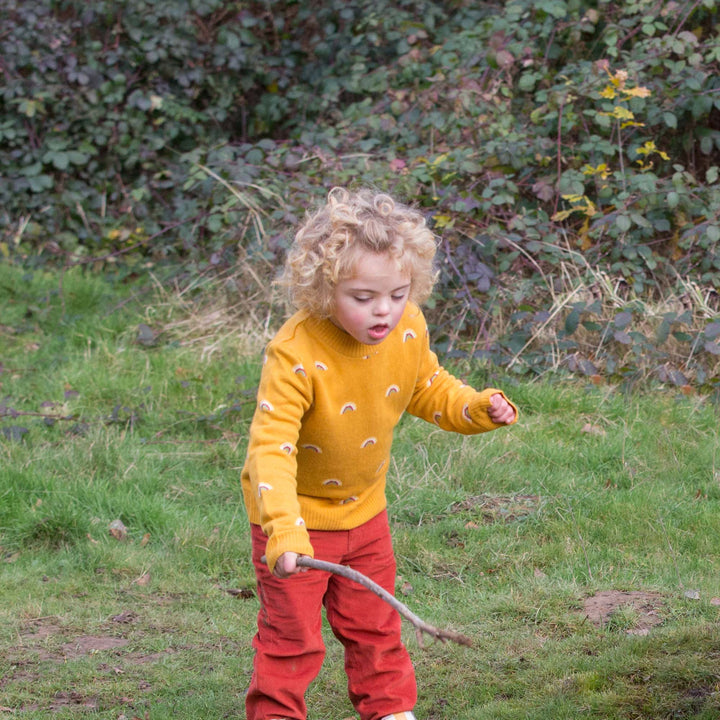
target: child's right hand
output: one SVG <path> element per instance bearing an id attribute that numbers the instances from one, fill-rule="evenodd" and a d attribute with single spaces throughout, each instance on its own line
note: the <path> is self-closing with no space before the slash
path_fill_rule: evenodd
<path id="1" fill-rule="evenodd" d="M 298 554 L 294 552 L 284 552 L 278 559 L 275 564 L 274 573 L 277 577 L 286 578 L 298 573 L 307 571 L 309 568 L 298 566 L 297 563 Z"/>

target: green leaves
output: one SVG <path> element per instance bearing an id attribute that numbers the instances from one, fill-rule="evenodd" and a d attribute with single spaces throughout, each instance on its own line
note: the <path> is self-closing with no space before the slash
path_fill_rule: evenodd
<path id="1" fill-rule="evenodd" d="M 424 208 L 446 250 L 433 304 L 455 341 L 487 342 L 499 307 L 509 306 L 517 322 L 489 352 L 500 363 L 531 341 L 556 297 L 556 285 L 595 273 L 639 296 L 667 297 L 687 278 L 707 291 L 720 289 L 720 134 L 715 122 L 720 56 L 715 28 L 720 10 L 711 2 L 694 3 L 676 17 L 667 7 L 650 14 L 646 2 L 600 3 L 547 0 L 454 4 L 452 14 L 440 0 L 379 0 L 363 9 L 338 0 L 322 3 L 254 3 L 193 0 L 96 2 L 30 0 L 9 3 L 0 49 L 6 68 L 0 99 L 0 253 L 11 261 L 81 263 L 100 271 L 110 263 L 133 273 L 178 260 L 189 273 L 229 267 L 240 258 L 262 277 L 281 262 L 295 223 L 335 184 L 383 188 Z M 543 363 L 554 363 L 587 333 L 607 331 L 606 340 L 633 352 L 644 343 L 633 329 L 574 305 L 548 325 L 558 334 L 558 346 L 542 350 Z M 661 321 L 649 336 L 677 340 L 678 323 Z M 698 339 L 700 351 L 711 355 L 718 338 Z"/>

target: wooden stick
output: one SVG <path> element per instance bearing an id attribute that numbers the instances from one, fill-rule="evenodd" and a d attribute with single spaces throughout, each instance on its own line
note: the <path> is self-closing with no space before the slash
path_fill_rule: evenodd
<path id="1" fill-rule="evenodd" d="M 423 632 L 443 642 L 447 640 L 469 647 L 473 644 L 469 637 L 453 631 L 438 628 L 422 620 L 404 604 L 383 588 L 365 575 L 348 566 L 315 559 L 308 556 L 300 555 L 296 558 L 298 566 L 329 572 L 349 579 L 367 588 L 389 604 L 402 616 L 408 620 L 416 629 L 416 635 L 419 645 L 423 648 L 422 636 Z M 261 562 L 267 562 L 264 555 Z"/>

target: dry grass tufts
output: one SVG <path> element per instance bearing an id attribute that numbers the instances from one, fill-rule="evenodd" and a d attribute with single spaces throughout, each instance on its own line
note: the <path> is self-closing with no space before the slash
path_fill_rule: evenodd
<path id="1" fill-rule="evenodd" d="M 249 265 L 245 264 L 224 274 L 206 275 L 183 287 L 176 285 L 167 287 L 155 280 L 156 299 L 148 313 L 165 340 L 197 349 L 200 362 L 209 362 L 218 352 L 231 351 L 238 356 L 256 354 L 265 346 L 288 313 L 280 292 L 274 285 L 270 276 L 262 278 Z"/>

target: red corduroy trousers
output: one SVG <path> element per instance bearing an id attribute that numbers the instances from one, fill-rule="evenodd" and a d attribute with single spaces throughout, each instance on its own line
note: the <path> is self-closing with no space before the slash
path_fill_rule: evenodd
<path id="1" fill-rule="evenodd" d="M 352 581 L 330 573 L 312 570 L 283 579 L 273 576 L 261 561 L 267 540 L 259 526 L 251 525 L 253 560 L 256 572 L 260 607 L 257 632 L 253 641 L 255 653 L 253 674 L 246 699 L 247 720 L 307 720 L 305 692 L 320 670 L 325 652 L 321 631 L 323 605 L 331 628 L 344 647 L 349 696 L 361 720 L 377 720 L 391 713 L 412 710 L 417 697 L 414 669 L 401 639 L 401 619 L 397 612 L 371 591 Z M 396 566 L 386 511 L 363 525 L 348 531 L 309 531 L 316 558 L 346 565 L 370 577 L 389 592 L 394 592 Z"/>

